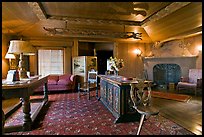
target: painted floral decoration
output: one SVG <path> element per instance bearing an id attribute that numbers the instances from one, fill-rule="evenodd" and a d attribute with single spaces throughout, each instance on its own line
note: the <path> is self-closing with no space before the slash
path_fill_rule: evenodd
<path id="1" fill-rule="evenodd" d="M 117 59 L 115 56 L 113 59 L 112 55 L 109 60 L 110 60 L 109 64 L 112 70 L 115 71 L 119 71 L 119 68 L 120 70 L 123 66 L 124 68 L 124 63 L 123 59 Z"/>

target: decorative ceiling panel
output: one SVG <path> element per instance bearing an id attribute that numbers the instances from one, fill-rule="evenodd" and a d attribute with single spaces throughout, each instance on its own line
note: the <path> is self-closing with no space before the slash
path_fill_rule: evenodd
<path id="1" fill-rule="evenodd" d="M 196 31 L 202 31 L 202 2 L 125 2 L 2 2 L 2 32 L 5 33 L 15 34 L 20 36 L 40 38 L 44 37 L 46 38 L 53 37 L 57 38 L 61 37 L 66 39 L 71 38 L 88 39 L 104 39 L 115 40 L 115 39 L 128 41 L 126 40 L 133 40 L 125 38 L 125 36 L 135 33 L 142 33 L 142 40 L 136 39 L 139 42 L 151 42 L 160 41 L 183 34 L 184 36 L 187 31 L 188 34 L 193 33 Z M 62 34 L 52 32 L 56 30 Z M 124 37 L 118 34 L 124 33 Z"/>

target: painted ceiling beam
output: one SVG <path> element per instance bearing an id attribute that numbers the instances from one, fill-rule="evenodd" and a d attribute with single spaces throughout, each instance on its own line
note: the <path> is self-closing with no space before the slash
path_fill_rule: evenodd
<path id="1" fill-rule="evenodd" d="M 119 20 L 121 21 L 117 20 L 113 20 L 99 19 L 83 18 L 70 17 L 64 16 L 55 16 L 49 15 L 48 19 L 52 19 L 57 20 L 67 21 L 68 23 L 79 24 L 85 24 L 89 25 L 92 24 L 107 25 L 124 25 L 135 26 L 139 26 L 141 25 L 140 22 L 136 21 L 129 21 Z"/>
<path id="2" fill-rule="evenodd" d="M 47 16 L 45 11 L 42 6 L 39 2 L 28 2 L 28 4 L 32 9 L 34 13 L 35 13 L 39 20 L 42 20 L 47 19 Z"/>
<path id="3" fill-rule="evenodd" d="M 159 11 L 155 14 L 142 22 L 141 25 L 143 27 L 147 26 L 149 24 L 158 20 L 162 18 L 164 18 L 164 17 L 169 15 L 177 10 L 178 10 L 183 7 L 191 3 L 192 2 L 175 2 L 171 3 L 171 4 L 167 6 L 163 9 Z"/>

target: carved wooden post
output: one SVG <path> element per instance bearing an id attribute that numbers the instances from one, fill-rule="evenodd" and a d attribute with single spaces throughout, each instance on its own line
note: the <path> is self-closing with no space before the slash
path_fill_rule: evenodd
<path id="1" fill-rule="evenodd" d="M 22 98 L 21 97 L 23 110 L 24 115 L 23 130 L 24 131 L 26 131 L 31 130 L 31 126 L 32 122 L 30 115 L 31 116 L 30 112 L 31 110 L 30 101 L 30 97 L 28 96 L 26 96 Z"/>
<path id="2" fill-rule="evenodd" d="M 44 95 L 44 99 L 47 103 L 48 99 L 48 89 L 47 82 L 46 82 L 43 87 Z"/>

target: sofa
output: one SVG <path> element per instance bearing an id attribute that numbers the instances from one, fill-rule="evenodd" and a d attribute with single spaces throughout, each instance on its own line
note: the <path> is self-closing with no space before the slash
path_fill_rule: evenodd
<path id="1" fill-rule="evenodd" d="M 54 92 L 61 91 L 70 91 L 74 92 L 76 88 L 76 76 L 71 74 L 66 74 L 60 75 L 52 74 L 48 76 L 48 89 L 49 93 L 50 91 Z M 43 90 L 43 85 L 41 86 L 34 91 L 36 92 L 42 92 Z"/>

